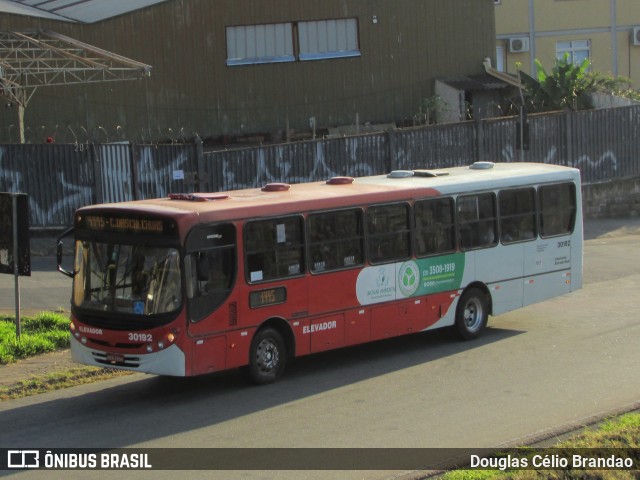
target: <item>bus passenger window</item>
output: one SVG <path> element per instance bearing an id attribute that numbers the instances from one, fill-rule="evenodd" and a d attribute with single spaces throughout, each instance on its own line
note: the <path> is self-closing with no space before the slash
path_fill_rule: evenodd
<path id="1" fill-rule="evenodd" d="M 289 217 L 255 221 L 247 223 L 244 231 L 246 254 L 246 262 L 248 281 L 252 283 L 301 275 L 304 271 L 304 241 L 302 216 Z"/>
<path id="2" fill-rule="evenodd" d="M 554 236 L 572 233 L 574 228 L 576 213 L 576 191 L 574 183 L 567 183 L 555 185 L 543 186 L 539 188 L 540 220 L 541 236 L 545 237 Z"/>
<path id="3" fill-rule="evenodd" d="M 496 207 L 495 197 L 493 193 L 486 194 L 482 194 L 459 197 L 457 201 L 458 215 L 458 224 L 460 240 L 460 245 L 463 250 L 467 249 L 484 248 L 497 245 L 497 230 Z"/>
<path id="4" fill-rule="evenodd" d="M 310 259 L 310 268 L 313 273 L 329 271 L 361 265 L 363 260 L 362 249 L 363 230 L 362 225 L 362 211 L 358 209 L 325 212 L 309 215 L 307 222 Z"/>
<path id="5" fill-rule="evenodd" d="M 515 190 L 504 190 L 499 193 L 501 239 L 502 243 L 511 243 L 531 240 L 537 237 L 536 220 L 535 191 L 533 188 L 526 188 Z"/>
<path id="6" fill-rule="evenodd" d="M 443 198 L 441 199 L 432 199 L 416 202 L 414 209 L 416 232 L 416 255 L 420 257 L 440 253 L 449 252 L 455 250 L 455 230 L 453 200 L 452 198 Z"/>
<path id="7" fill-rule="evenodd" d="M 405 204 L 391 204 L 370 207 L 367 212 L 368 253 L 371 263 L 381 263 L 402 260 L 408 258 L 411 253 L 411 244 L 409 214 L 409 206 Z"/>

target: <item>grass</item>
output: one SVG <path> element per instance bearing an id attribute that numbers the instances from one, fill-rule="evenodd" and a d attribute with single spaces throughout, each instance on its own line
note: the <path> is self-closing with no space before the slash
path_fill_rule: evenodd
<path id="1" fill-rule="evenodd" d="M 555 445 L 550 450 L 531 448 L 524 449 L 518 457 L 531 459 L 535 454 L 542 455 L 558 454 L 569 459 L 579 449 L 615 449 L 615 454 L 634 459 L 636 465 L 640 464 L 640 412 L 634 412 L 607 420 L 594 429 L 587 429 L 583 433 Z M 441 478 L 445 480 L 562 480 L 569 479 L 592 480 L 631 480 L 640 478 L 640 470 L 603 470 L 572 468 L 570 460 L 570 468 L 554 469 L 508 470 L 504 471 L 494 470 L 458 470 L 446 473 Z M 611 451 L 601 453 L 603 457 L 611 455 Z M 562 455 L 562 451 L 569 454 Z"/>
<path id="2" fill-rule="evenodd" d="M 19 341 L 16 337 L 15 316 L 0 316 L 0 365 L 5 365 L 26 358 L 66 348 L 70 345 L 69 319 L 66 314 L 51 312 L 41 312 L 35 316 L 21 318 L 21 335 Z M 33 375 L 29 378 L 12 385 L 0 387 L 0 401 L 17 398 L 88 383 L 124 375 L 130 375 L 131 372 L 107 368 L 100 368 L 88 367 L 75 367 L 65 371 L 59 371 L 43 375 Z"/>
<path id="3" fill-rule="evenodd" d="M 16 337 L 15 317 L 9 316 L 0 316 L 0 365 L 12 363 L 20 359 L 69 347 L 69 320 L 66 315 L 52 312 L 42 312 L 34 317 L 25 317 L 21 319 L 21 335 L 19 341 Z"/>
<path id="4" fill-rule="evenodd" d="M 33 376 L 27 380 L 23 380 L 16 384 L 6 387 L 0 387 L 0 401 L 19 398 L 46 392 L 94 382 L 120 376 L 130 375 L 132 372 L 108 368 L 87 367 L 73 368 L 66 371 L 55 372 L 47 375 Z"/>

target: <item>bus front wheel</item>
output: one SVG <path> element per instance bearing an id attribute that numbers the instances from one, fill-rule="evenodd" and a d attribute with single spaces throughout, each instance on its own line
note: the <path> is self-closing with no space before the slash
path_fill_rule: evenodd
<path id="1" fill-rule="evenodd" d="M 488 318 L 488 302 L 485 294 L 479 289 L 475 288 L 471 288 L 464 293 L 460 299 L 457 308 L 454 328 L 459 337 L 465 340 L 471 340 L 479 337 L 487 324 Z"/>
<path id="2" fill-rule="evenodd" d="M 248 371 L 250 379 L 255 384 L 262 385 L 274 382 L 280 377 L 284 369 L 286 361 L 286 353 L 285 344 L 281 335 L 278 331 L 272 328 L 265 328 L 257 333 L 252 342 L 250 354 L 249 370 Z"/>

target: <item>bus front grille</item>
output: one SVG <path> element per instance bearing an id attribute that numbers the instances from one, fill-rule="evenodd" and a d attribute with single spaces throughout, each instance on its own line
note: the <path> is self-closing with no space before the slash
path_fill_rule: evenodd
<path id="1" fill-rule="evenodd" d="M 135 356 L 119 354 L 111 354 L 103 352 L 92 352 L 95 362 L 108 367 L 113 366 L 133 368 L 139 368 L 140 364 L 140 356 Z"/>

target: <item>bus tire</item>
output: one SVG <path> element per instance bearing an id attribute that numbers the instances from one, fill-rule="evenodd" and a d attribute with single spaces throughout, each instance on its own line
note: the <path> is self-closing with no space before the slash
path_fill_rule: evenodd
<path id="1" fill-rule="evenodd" d="M 479 337 L 487 324 L 488 318 L 488 302 L 485 293 L 479 289 L 475 288 L 469 288 L 461 297 L 457 305 L 454 329 L 455 333 L 463 340 L 471 340 Z"/>
<path id="2" fill-rule="evenodd" d="M 263 385 L 275 382 L 283 373 L 287 357 L 285 344 L 281 335 L 278 331 L 272 328 L 264 328 L 257 333 L 253 339 L 250 351 L 250 357 L 248 371 L 250 380 L 255 384 L 259 385 Z"/>

